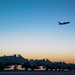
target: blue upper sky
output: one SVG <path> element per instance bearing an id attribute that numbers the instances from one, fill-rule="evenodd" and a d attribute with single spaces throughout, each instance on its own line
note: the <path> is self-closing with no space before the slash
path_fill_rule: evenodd
<path id="1" fill-rule="evenodd" d="M 52 59 L 55 55 L 56 58 L 56 56 L 64 58 L 64 54 L 66 58 L 66 60 L 68 56 L 71 60 L 71 58 L 74 57 L 75 47 L 75 20 L 75 0 L 0 0 L 0 51 L 3 53 L 0 53 L 1 54 L 7 54 L 18 53 L 25 54 L 25 52 L 27 56 L 33 56 L 34 58 L 35 54 L 37 58 L 39 53 L 41 58 L 41 56 L 43 56 L 47 58 L 50 58 L 52 55 Z M 58 21 L 62 22 L 66 21 L 70 21 L 71 23 L 65 26 L 60 26 L 58 25 Z M 69 61 L 68 59 L 67 61 Z"/>

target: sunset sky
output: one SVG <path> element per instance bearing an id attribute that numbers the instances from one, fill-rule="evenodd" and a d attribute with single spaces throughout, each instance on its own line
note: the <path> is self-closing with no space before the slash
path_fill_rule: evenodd
<path id="1" fill-rule="evenodd" d="M 75 0 L 0 0 L 0 56 L 5 55 L 21 54 L 24 57 L 30 59 L 40 59 L 47 58 L 52 61 L 60 61 L 71 62 L 75 63 Z M 62 22 L 66 21 L 70 21 L 70 24 L 65 25 L 61 26 L 58 23 L 58 21 Z"/>

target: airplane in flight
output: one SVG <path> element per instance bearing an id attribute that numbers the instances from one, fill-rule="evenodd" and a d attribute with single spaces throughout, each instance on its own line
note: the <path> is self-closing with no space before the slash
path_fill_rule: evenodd
<path id="1" fill-rule="evenodd" d="M 59 25 L 65 25 L 71 23 L 69 22 L 64 22 L 62 23 L 58 21 Z"/>

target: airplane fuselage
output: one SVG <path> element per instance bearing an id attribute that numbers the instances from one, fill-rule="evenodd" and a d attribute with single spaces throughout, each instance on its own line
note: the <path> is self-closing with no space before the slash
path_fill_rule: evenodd
<path id="1" fill-rule="evenodd" d="M 61 25 L 65 25 L 71 23 L 69 22 L 62 22 L 64 23 L 58 22 L 60 26 Z"/>

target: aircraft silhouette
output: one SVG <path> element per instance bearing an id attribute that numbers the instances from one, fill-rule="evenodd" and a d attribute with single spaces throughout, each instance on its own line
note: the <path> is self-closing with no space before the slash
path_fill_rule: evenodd
<path id="1" fill-rule="evenodd" d="M 12 65 L 16 66 L 14 68 L 14 70 L 17 70 L 17 66 L 20 64 L 21 65 L 26 64 L 30 61 L 29 60 L 24 58 L 19 54 L 17 55 L 16 54 L 9 56 L 5 56 L 5 55 L 1 57 L 0 58 L 0 70 L 2 71 L 6 68 L 10 68 L 11 64 Z"/>
<path id="2" fill-rule="evenodd" d="M 73 63 L 74 64 L 70 63 L 65 63 L 64 61 L 62 62 L 63 61 L 57 62 L 53 62 L 47 59 L 38 59 L 40 60 L 34 59 L 36 60 L 32 59 L 28 60 L 28 59 L 23 57 L 19 54 L 17 55 L 16 54 L 9 56 L 7 56 L 3 55 L 5 56 L 0 56 L 0 73 L 2 70 L 3 72 L 5 68 L 12 68 L 10 66 L 14 65 L 14 70 L 16 70 L 14 71 L 19 70 L 18 67 L 18 65 L 21 65 L 21 68 L 25 68 L 25 71 L 29 71 L 27 70 L 30 69 L 33 71 L 36 69 L 41 69 L 41 68 L 42 65 L 43 68 L 42 69 L 45 69 L 46 71 L 50 70 L 51 71 L 55 71 L 53 70 L 58 71 L 58 70 L 61 71 L 75 71 L 75 64 Z"/>
<path id="3" fill-rule="evenodd" d="M 58 21 L 59 25 L 65 25 L 71 23 L 69 22 L 64 22 L 62 23 Z"/>

